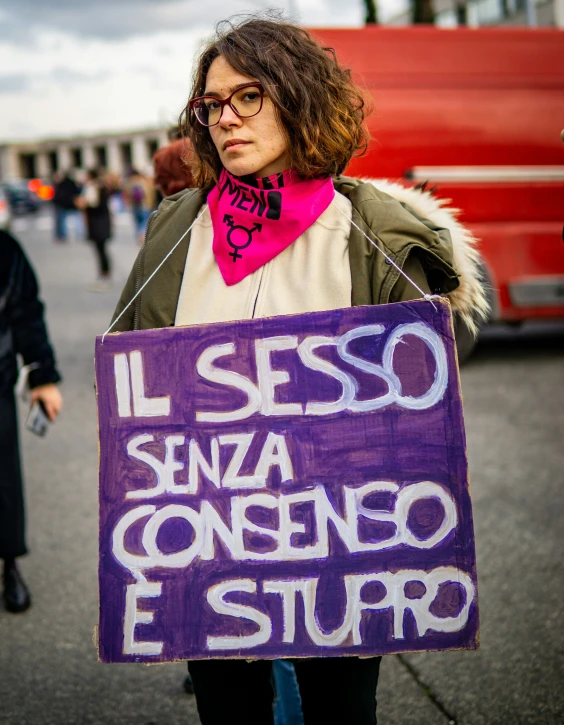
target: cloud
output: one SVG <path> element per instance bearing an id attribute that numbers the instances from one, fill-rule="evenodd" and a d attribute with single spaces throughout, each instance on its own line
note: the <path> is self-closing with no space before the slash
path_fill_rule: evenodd
<path id="1" fill-rule="evenodd" d="M 22 73 L 16 74 L 0 75 L 0 94 L 11 93 L 18 93 L 27 92 L 30 88 L 31 83 L 29 76 Z"/>
<path id="2" fill-rule="evenodd" d="M 49 29 L 75 36 L 115 41 L 169 31 L 208 31 L 215 22 L 239 14 L 263 12 L 273 7 L 285 13 L 296 10 L 304 24 L 327 25 L 347 25 L 360 23 L 364 14 L 363 3 L 359 0 L 354 3 L 344 3 L 340 0 L 247 0 L 231 0 L 228 9 L 224 0 L 206 0 L 205 7 L 197 0 L 3 0 L 0 12 L 0 41 L 23 42 L 33 43 L 42 29 Z"/>
<path id="3" fill-rule="evenodd" d="M 111 75 L 110 70 L 102 70 L 92 73 L 85 73 L 76 71 L 66 67 L 57 67 L 40 79 L 40 81 L 53 82 L 54 85 L 65 88 L 69 88 L 78 85 L 82 85 L 87 83 L 97 82 L 108 79 Z"/>
<path id="4" fill-rule="evenodd" d="M 105 80 L 111 76 L 110 70 L 102 70 L 92 73 L 83 73 L 64 67 L 57 67 L 48 72 L 31 74 L 23 73 L 0 75 L 0 94 L 18 94 L 48 88 L 65 90 L 91 83 Z"/>
<path id="5" fill-rule="evenodd" d="M 87 2 L 75 0 L 4 0 L 0 25 L 0 40 L 27 39 L 30 43 L 41 29 L 50 29 L 76 36 L 109 40 L 124 40 L 134 36 L 152 35 L 158 32 L 184 29 L 188 30 L 209 28 L 210 24 L 226 16 L 225 0 L 207 0 L 204 12 L 200 3 L 195 0 L 99 0 Z M 235 13 L 250 9 L 261 10 L 259 5 L 241 0 L 233 0 L 229 13 Z"/>

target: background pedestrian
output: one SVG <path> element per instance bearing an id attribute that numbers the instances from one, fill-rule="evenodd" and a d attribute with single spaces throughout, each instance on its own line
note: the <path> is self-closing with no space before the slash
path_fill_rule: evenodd
<path id="1" fill-rule="evenodd" d="M 136 235 L 139 244 L 142 245 L 144 241 L 148 221 L 151 214 L 155 209 L 156 203 L 156 194 L 153 182 L 148 176 L 132 168 L 129 178 L 126 183 L 125 189 L 126 197 L 130 205 L 132 211 Z"/>
<path id="2" fill-rule="evenodd" d="M 77 201 L 77 206 L 84 210 L 86 218 L 87 237 L 94 245 L 98 263 L 98 278 L 89 289 L 96 292 L 103 292 L 111 290 L 111 262 L 107 250 L 107 244 L 112 235 L 111 218 L 108 201 L 110 194 L 105 182 L 103 172 L 94 169 L 87 171 L 87 178 L 82 193 Z"/>
<path id="3" fill-rule="evenodd" d="M 66 242 L 68 238 L 68 227 L 70 218 L 78 217 L 78 214 L 75 201 L 81 192 L 81 188 L 71 176 L 68 172 L 60 173 L 56 171 L 53 177 L 53 181 L 54 195 L 52 200 L 55 216 L 55 241 L 61 243 Z"/>

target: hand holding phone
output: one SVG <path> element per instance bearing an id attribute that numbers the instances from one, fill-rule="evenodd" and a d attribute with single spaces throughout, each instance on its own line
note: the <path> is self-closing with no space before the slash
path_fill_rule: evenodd
<path id="1" fill-rule="evenodd" d="M 40 401 L 43 405 L 43 408 L 50 422 L 54 422 L 55 419 L 61 411 L 63 402 L 61 394 L 56 384 L 51 383 L 38 386 L 31 389 L 30 393 L 32 402 Z"/>
<path id="2" fill-rule="evenodd" d="M 26 428 L 30 431 L 39 436 L 43 437 L 48 430 L 50 421 L 42 401 L 36 400 L 32 405 L 26 421 Z"/>

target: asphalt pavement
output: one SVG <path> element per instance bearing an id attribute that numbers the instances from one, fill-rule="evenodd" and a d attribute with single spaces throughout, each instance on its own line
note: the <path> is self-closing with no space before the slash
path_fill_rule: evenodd
<path id="1" fill-rule="evenodd" d="M 563 588 L 562 491 L 564 487 L 564 323 L 527 325 L 520 330 L 492 329 L 485 334 L 462 374 L 477 549 L 481 619 L 481 649 L 477 652 L 411 654 L 384 658 L 378 694 L 378 725 L 561 725 L 564 721 L 564 629 L 561 625 Z M 125 214 L 117 217 L 117 235 L 111 247 L 115 268 L 113 292 L 95 294 L 87 290 L 96 273 L 91 245 L 76 239 L 60 245 L 52 242 L 52 221 L 46 209 L 37 217 L 17 218 L 13 230 L 24 246 L 40 279 L 50 330 L 63 376 L 64 412 L 44 440 L 22 430 L 21 438 L 26 484 L 30 554 L 20 564 L 33 595 L 33 607 L 23 615 L 11 615 L 0 608 L 0 724 L 9 725 L 198 725 L 194 697 L 183 693 L 184 663 L 148 666 L 140 664 L 105 665 L 98 662 L 93 636 L 97 618 L 97 440 L 93 378 L 94 336 L 104 331 L 137 251 L 131 218 Z M 339 682 L 326 683 L 328 698 Z"/>

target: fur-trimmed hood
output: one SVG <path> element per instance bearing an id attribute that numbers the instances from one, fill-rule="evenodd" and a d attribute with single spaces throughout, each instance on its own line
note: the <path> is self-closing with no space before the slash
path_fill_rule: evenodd
<path id="1" fill-rule="evenodd" d="M 490 309 L 484 288 L 480 267 L 481 257 L 476 247 L 477 241 L 471 231 L 458 221 L 459 210 L 448 206 L 449 201 L 435 197 L 431 192 L 417 187 L 405 187 L 399 183 L 384 179 L 363 179 L 364 182 L 371 183 L 374 187 L 390 196 L 409 209 L 426 218 L 438 226 L 448 229 L 452 239 L 454 267 L 459 277 L 459 286 L 451 292 L 445 293 L 451 303 L 452 309 L 458 313 L 472 332 L 477 332 L 479 322 L 487 319 Z"/>

